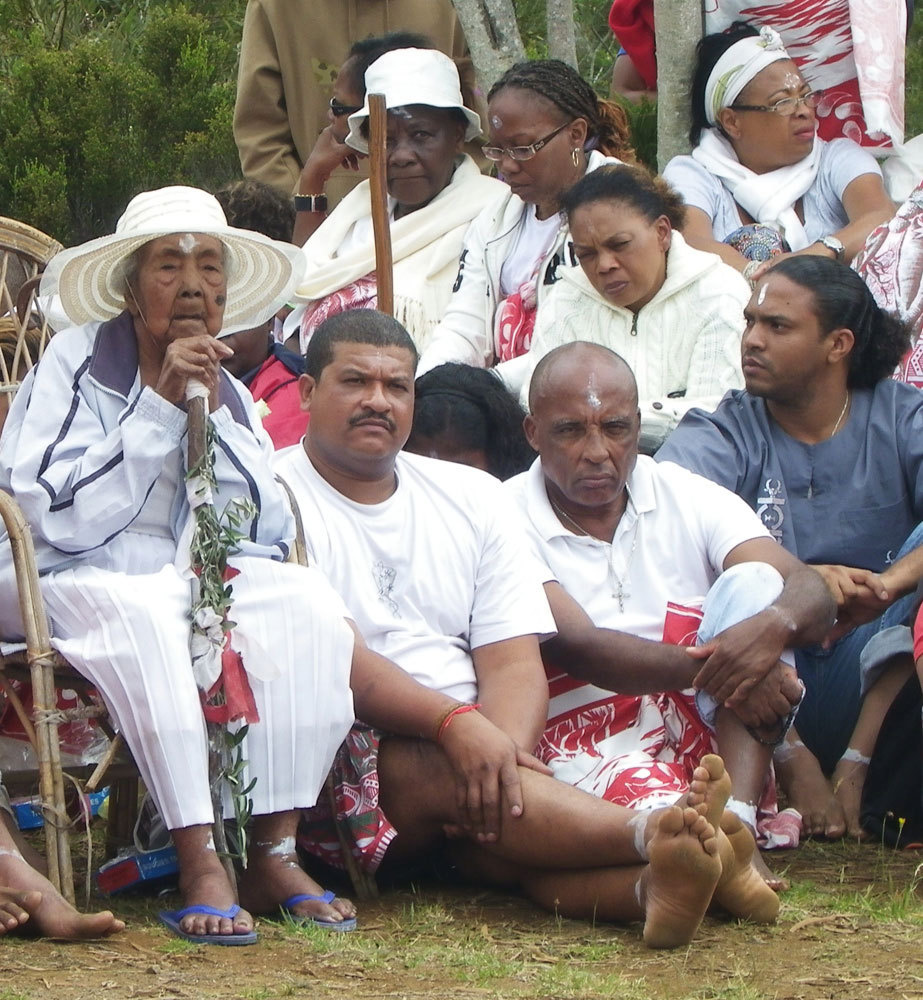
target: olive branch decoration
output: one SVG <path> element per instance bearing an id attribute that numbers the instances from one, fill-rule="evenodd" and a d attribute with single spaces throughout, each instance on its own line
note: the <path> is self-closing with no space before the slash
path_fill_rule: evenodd
<path id="1" fill-rule="evenodd" d="M 236 624 L 230 617 L 233 600 L 231 581 L 238 571 L 228 566 L 228 558 L 239 550 L 239 544 L 245 537 L 244 524 L 258 513 L 251 500 L 239 497 L 230 500 L 219 515 L 212 501 L 217 485 L 214 469 L 215 430 L 207 415 L 204 421 L 204 448 L 196 461 L 191 461 L 186 477 L 187 495 L 194 514 L 194 530 L 190 548 L 191 565 L 195 575 L 191 613 L 191 657 L 201 691 L 210 747 L 209 779 L 215 815 L 215 844 L 217 852 L 226 858 L 237 856 L 246 868 L 246 829 L 252 814 L 251 792 L 255 784 L 255 778 L 243 786 L 244 765 L 242 744 L 249 727 L 245 723 L 235 732 L 229 731 L 228 724 L 233 718 L 249 716 L 228 704 L 229 674 L 242 679 L 251 719 L 256 720 L 256 710 L 239 655 L 231 647 L 231 637 Z M 222 818 L 222 782 L 228 785 L 238 833 L 237 850 L 232 854 L 227 845 Z M 201 682 L 202 675 L 219 678 L 210 686 Z"/>

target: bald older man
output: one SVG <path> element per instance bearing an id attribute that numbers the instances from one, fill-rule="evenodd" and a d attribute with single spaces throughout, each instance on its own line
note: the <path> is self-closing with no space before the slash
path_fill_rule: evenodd
<path id="1" fill-rule="evenodd" d="M 833 621 L 833 601 L 820 576 L 776 545 L 757 516 L 736 495 L 675 465 L 637 456 L 640 420 L 636 382 L 625 361 L 604 347 L 577 342 L 551 351 L 535 369 L 525 427 L 528 439 L 540 456 L 530 470 L 505 484 L 521 511 L 537 552 L 548 568 L 546 590 L 560 633 L 542 646 L 551 685 L 551 705 L 541 755 L 558 777 L 624 804 L 646 805 L 680 786 L 699 756 L 710 749 L 712 734 L 725 757 L 734 784 L 730 807 L 753 829 L 756 825 L 756 806 L 769 771 L 771 744 L 782 737 L 790 706 L 799 700 L 800 690 L 787 649 L 822 638 Z M 695 687 L 695 698 L 678 692 Z"/>

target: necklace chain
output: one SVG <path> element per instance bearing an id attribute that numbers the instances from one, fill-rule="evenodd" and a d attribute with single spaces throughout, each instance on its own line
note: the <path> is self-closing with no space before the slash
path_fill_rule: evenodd
<path id="1" fill-rule="evenodd" d="M 636 548 L 639 529 L 640 520 L 636 515 L 633 527 L 632 543 L 626 563 L 624 577 L 617 574 L 612 564 L 611 556 L 608 562 L 609 573 L 615 578 L 616 592 L 613 596 L 618 601 L 619 613 L 624 613 L 624 604 L 626 597 L 630 597 L 630 592 L 625 589 Z M 549 501 L 555 513 L 579 531 L 581 535 L 590 537 L 591 533 L 549 497 Z"/>
<path id="2" fill-rule="evenodd" d="M 836 434 L 845 415 L 850 401 L 850 392 L 847 390 L 845 402 L 832 431 L 829 437 L 831 438 Z"/>

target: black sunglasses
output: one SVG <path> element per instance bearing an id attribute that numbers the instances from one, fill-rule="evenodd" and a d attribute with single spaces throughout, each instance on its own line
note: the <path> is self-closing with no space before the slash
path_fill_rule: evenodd
<path id="1" fill-rule="evenodd" d="M 361 110 L 362 106 L 351 106 L 340 103 L 335 97 L 331 97 L 329 104 L 330 110 L 333 116 L 338 118 L 350 115 Z"/>

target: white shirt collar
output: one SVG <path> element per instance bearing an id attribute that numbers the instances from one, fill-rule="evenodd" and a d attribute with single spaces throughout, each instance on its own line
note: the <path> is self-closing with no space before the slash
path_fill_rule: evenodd
<path id="1" fill-rule="evenodd" d="M 529 514 L 540 536 L 545 540 L 561 536 L 575 536 L 572 532 L 562 525 L 549 500 L 540 458 L 536 458 L 526 475 L 526 486 L 525 493 Z M 654 460 L 647 456 L 639 456 L 635 468 L 629 478 L 627 486 L 629 494 L 629 506 L 634 508 L 635 515 L 639 516 L 656 508 L 655 492 L 653 486 Z"/>

